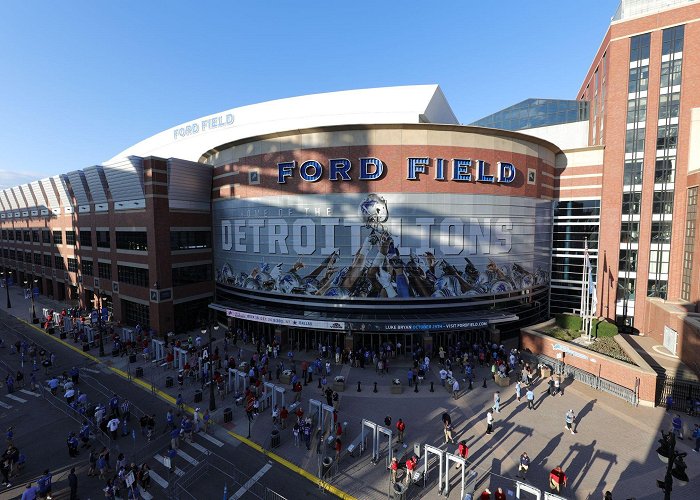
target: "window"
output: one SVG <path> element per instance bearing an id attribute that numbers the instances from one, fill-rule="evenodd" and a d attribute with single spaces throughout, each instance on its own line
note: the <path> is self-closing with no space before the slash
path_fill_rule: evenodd
<path id="1" fill-rule="evenodd" d="M 3 240 L 7 240 L 7 230 L 4 230 L 4 229 L 0 231 L 0 238 Z"/>
<path id="2" fill-rule="evenodd" d="M 118 281 L 124 283 L 149 288 L 149 270 L 147 269 L 118 265 Z"/>
<path id="3" fill-rule="evenodd" d="M 21 242 L 22 240 L 22 231 L 20 230 L 15 230 L 15 237 L 16 241 Z"/>
<path id="4" fill-rule="evenodd" d="M 51 231 L 49 230 L 42 230 L 42 243 L 50 244 L 51 242 Z"/>
<path id="5" fill-rule="evenodd" d="M 667 158 L 665 159 L 657 159 L 655 165 L 655 183 L 674 183 L 675 165 L 675 158 Z"/>
<path id="6" fill-rule="evenodd" d="M 627 123 L 646 122 L 647 99 L 646 98 L 628 99 Z"/>
<path id="7" fill-rule="evenodd" d="M 31 264 L 32 262 L 32 253 L 28 251 L 26 252 L 25 253 L 25 259 L 24 259 L 26 263 Z"/>
<path id="8" fill-rule="evenodd" d="M 690 297 L 693 269 L 693 262 L 694 246 L 696 231 L 695 223 L 697 212 L 697 206 L 698 188 L 695 186 L 688 189 L 687 202 L 686 225 L 682 276 L 681 297 L 684 300 L 689 301 Z"/>
<path id="9" fill-rule="evenodd" d="M 625 162 L 624 171 L 623 184 L 627 186 L 642 185 L 642 175 L 643 171 L 642 169 L 643 165 L 642 161 Z"/>
<path id="10" fill-rule="evenodd" d="M 31 231 L 29 230 L 24 230 L 23 233 L 23 238 L 24 242 L 31 242 Z"/>
<path id="11" fill-rule="evenodd" d="M 655 243 L 670 243 L 671 238 L 672 222 L 658 221 L 653 221 L 651 225 L 651 241 Z"/>
<path id="12" fill-rule="evenodd" d="M 24 253 L 21 251 L 17 251 L 16 256 L 16 260 L 20 262 L 23 262 L 24 260 Z"/>
<path id="13" fill-rule="evenodd" d="M 9 258 L 12 260 L 16 260 L 16 251 L 11 249 L 10 251 L 9 249 Z"/>
<path id="14" fill-rule="evenodd" d="M 33 261 L 35 265 L 41 266 L 42 261 L 41 256 L 42 255 L 38 253 L 34 253 L 36 254 L 33 254 Z"/>
<path id="15" fill-rule="evenodd" d="M 67 229 L 66 234 L 66 245 L 68 245 L 75 246 L 76 240 L 76 236 L 75 231 L 72 230 L 68 231 Z"/>
<path id="16" fill-rule="evenodd" d="M 43 257 L 43 266 L 47 268 L 51 268 L 53 267 L 52 262 L 51 255 L 48 255 L 44 254 Z"/>
<path id="17" fill-rule="evenodd" d="M 210 264 L 199 265 L 174 268 L 172 268 L 172 286 L 178 286 L 208 281 L 211 281 L 212 277 L 212 267 Z"/>
<path id="18" fill-rule="evenodd" d="M 149 306 L 132 302 L 125 299 L 121 299 L 122 320 L 129 326 L 134 326 L 139 325 L 145 329 L 149 328 L 150 321 L 149 318 Z"/>
<path id="19" fill-rule="evenodd" d="M 628 93 L 635 93 L 648 90 L 648 66 L 644 66 L 630 69 L 629 75 L 628 86 Z"/>
<path id="20" fill-rule="evenodd" d="M 633 300 L 635 299 L 635 295 L 636 281 L 634 278 L 620 278 L 618 282 L 618 299 Z"/>
<path id="21" fill-rule="evenodd" d="M 9 230 L 8 233 L 8 238 L 10 241 L 14 241 L 15 239 L 14 231 L 13 230 Z"/>
<path id="22" fill-rule="evenodd" d="M 662 45 L 662 55 L 665 55 L 683 51 L 684 25 L 681 25 L 663 30 Z"/>
<path id="23" fill-rule="evenodd" d="M 147 233 L 138 231 L 116 231 L 115 237 L 116 239 L 116 248 L 125 250 L 148 251 L 147 240 Z"/>
<path id="24" fill-rule="evenodd" d="M 658 275 L 662 274 L 664 275 L 668 274 L 670 254 L 670 250 L 650 250 L 649 275 Z"/>
<path id="25" fill-rule="evenodd" d="M 78 259 L 69 257 L 67 260 L 68 264 L 68 271 L 71 272 L 77 272 L 78 270 Z"/>
<path id="26" fill-rule="evenodd" d="M 667 294 L 667 290 L 668 284 L 667 280 L 648 280 L 647 297 L 658 297 L 666 300 Z"/>
<path id="27" fill-rule="evenodd" d="M 619 267 L 619 271 L 624 272 L 636 272 L 637 268 L 637 250 L 620 250 Z"/>
<path id="28" fill-rule="evenodd" d="M 679 116 L 680 94 L 679 92 L 676 92 L 668 94 L 660 94 L 659 111 L 658 115 L 659 119 L 665 119 L 677 117 Z"/>
<path id="29" fill-rule="evenodd" d="M 111 263 L 99 262 L 98 263 L 98 270 L 99 278 L 101 278 L 105 279 L 112 280 L 112 267 Z"/>
<path id="30" fill-rule="evenodd" d="M 92 232 L 89 230 L 80 230 L 79 235 L 80 243 L 81 247 L 91 247 L 92 245 Z"/>
<path id="31" fill-rule="evenodd" d="M 669 191 L 655 191 L 653 197 L 653 203 L 652 214 L 672 214 L 673 210 L 673 205 L 674 193 Z"/>
<path id="32" fill-rule="evenodd" d="M 65 270 L 65 263 L 63 257 L 59 255 L 55 255 L 54 258 L 54 267 L 59 270 Z"/>
<path id="33" fill-rule="evenodd" d="M 671 149 L 675 149 L 677 145 L 678 125 L 667 125 L 663 126 L 659 126 L 657 134 L 657 150 Z"/>
<path id="34" fill-rule="evenodd" d="M 622 208 L 622 214 L 627 215 L 637 215 L 640 213 L 641 197 L 641 193 L 634 192 L 632 193 L 623 193 Z"/>
<path id="35" fill-rule="evenodd" d="M 662 88 L 675 86 L 681 84 L 681 74 L 682 60 L 675 60 L 662 62 L 661 68 L 660 87 Z"/>
<path id="36" fill-rule="evenodd" d="M 639 222 L 622 222 L 621 227 L 621 243 L 637 243 L 639 239 Z"/>
<path id="37" fill-rule="evenodd" d="M 96 235 L 97 245 L 98 248 L 110 248 L 110 231 L 96 231 Z"/>
<path id="38" fill-rule="evenodd" d="M 625 153 L 644 152 L 645 136 L 645 128 L 634 128 L 636 129 L 627 130 L 626 134 Z"/>
<path id="39" fill-rule="evenodd" d="M 171 243 L 171 250 L 202 249 L 211 248 L 211 231 L 171 231 L 170 235 Z"/>
<path id="40" fill-rule="evenodd" d="M 86 276 L 92 276 L 93 274 L 93 261 L 91 260 L 82 260 L 81 258 L 81 273 Z"/>
<path id="41" fill-rule="evenodd" d="M 650 33 L 639 35 L 631 38 L 630 51 L 630 61 L 640 61 L 649 58 L 650 48 Z"/>
<path id="42" fill-rule="evenodd" d="M 39 232 L 38 230 L 32 230 L 32 242 L 35 243 L 40 243 Z"/>
<path id="43" fill-rule="evenodd" d="M 62 233 L 59 229 L 59 231 L 53 231 L 53 242 L 55 245 L 59 245 L 62 244 Z"/>

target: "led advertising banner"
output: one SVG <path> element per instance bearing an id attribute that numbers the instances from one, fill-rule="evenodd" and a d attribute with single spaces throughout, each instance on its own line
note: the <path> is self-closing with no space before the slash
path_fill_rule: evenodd
<path id="1" fill-rule="evenodd" d="M 404 299 L 490 295 L 528 289 L 548 283 L 551 242 L 551 205 L 548 201 L 525 197 L 458 194 L 378 193 L 298 195 L 221 200 L 213 205 L 216 282 L 234 287 L 272 293 L 343 299 L 357 298 Z"/>

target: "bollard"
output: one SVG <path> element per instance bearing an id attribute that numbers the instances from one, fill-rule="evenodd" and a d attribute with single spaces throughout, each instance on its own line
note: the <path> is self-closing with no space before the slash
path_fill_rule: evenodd
<path id="1" fill-rule="evenodd" d="M 358 381 L 357 392 L 361 392 L 361 383 L 362 382 Z"/>
<path id="2" fill-rule="evenodd" d="M 434 382 L 432 380 L 430 383 L 430 392 L 434 392 L 434 388 L 433 386 Z"/>
<path id="3" fill-rule="evenodd" d="M 486 388 L 487 388 L 487 380 L 485 377 L 483 380 L 483 386 L 481 387 Z"/>
<path id="4" fill-rule="evenodd" d="M 377 383 L 375 380 L 374 385 L 374 387 L 373 392 L 376 393 L 378 392 L 377 387 Z"/>

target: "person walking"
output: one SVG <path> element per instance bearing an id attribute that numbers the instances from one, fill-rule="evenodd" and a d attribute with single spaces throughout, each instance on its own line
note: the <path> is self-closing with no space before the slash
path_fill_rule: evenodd
<path id="1" fill-rule="evenodd" d="M 528 389 L 526 393 L 526 397 L 528 404 L 528 409 L 534 410 L 535 409 L 534 404 L 534 393 L 532 389 L 533 388 L 528 387 Z"/>
<path id="2" fill-rule="evenodd" d="M 700 425 L 696 424 L 695 425 L 694 430 L 692 436 L 695 440 L 695 446 L 692 451 L 699 452 L 700 452 Z"/>
<path id="3" fill-rule="evenodd" d="M 414 473 L 417 461 L 417 457 L 414 455 L 406 461 L 406 474 L 405 483 L 407 487 L 410 484 L 413 478 Z"/>
<path id="4" fill-rule="evenodd" d="M 449 442 L 454 443 L 452 432 L 452 424 L 450 415 L 445 411 L 442 416 L 443 429 L 445 438 L 445 445 Z"/>
<path id="5" fill-rule="evenodd" d="M 461 458 L 466 461 L 468 457 L 468 448 L 466 442 L 466 440 L 462 440 L 458 445 L 456 454 Z M 457 469 L 461 466 L 458 462 L 455 466 L 456 470 Z"/>
<path id="6" fill-rule="evenodd" d="M 561 378 L 562 377 L 558 376 L 554 379 L 554 395 L 558 394 L 563 397 L 563 392 L 561 389 Z"/>
<path id="7" fill-rule="evenodd" d="M 571 409 L 566 413 L 565 418 L 565 429 L 569 430 L 572 435 L 575 434 L 575 430 L 573 428 L 573 424 L 576 418 L 573 409 Z"/>
<path id="8" fill-rule="evenodd" d="M 70 495 L 69 500 L 78 500 L 77 492 L 78 486 L 78 481 L 77 476 L 75 473 L 75 469 L 76 468 L 72 467 L 68 476 L 68 483 L 70 490 Z"/>
<path id="9" fill-rule="evenodd" d="M 496 413 L 500 413 L 500 391 L 496 391 L 494 395 L 494 404 L 492 408 Z"/>
<path id="10" fill-rule="evenodd" d="M 530 459 L 527 453 L 523 452 L 519 459 L 518 474 L 516 474 L 516 477 L 520 477 L 525 480 L 530 464 Z"/>
<path id="11" fill-rule="evenodd" d="M 555 383 L 554 380 L 554 376 L 552 375 L 551 374 L 548 383 L 548 392 L 550 396 L 554 396 L 555 395 L 554 388 Z"/>
<path id="12" fill-rule="evenodd" d="M 565 487 L 567 483 L 567 477 L 560 465 L 550 471 L 549 480 L 550 490 L 559 493 L 563 487 Z"/>
<path id="13" fill-rule="evenodd" d="M 515 388 L 515 392 L 517 400 L 518 401 L 522 400 L 521 399 L 522 393 L 521 394 L 522 389 L 522 386 L 520 381 L 518 380 L 516 383 Z"/>
<path id="14" fill-rule="evenodd" d="M 110 420 L 107 425 L 108 428 L 110 432 L 112 440 L 116 440 L 118 436 L 118 432 L 120 421 L 116 416 Z"/>
<path id="15" fill-rule="evenodd" d="M 399 418 L 397 422 L 396 426 L 398 433 L 398 437 L 397 439 L 399 443 L 403 443 L 404 442 L 404 438 L 405 424 L 401 418 Z"/>
<path id="16" fill-rule="evenodd" d="M 398 461 L 396 457 L 394 456 L 390 465 L 390 473 L 391 483 L 396 483 L 398 467 Z"/>
<path id="17" fill-rule="evenodd" d="M 460 391 L 460 387 L 458 379 L 456 377 L 453 379 L 452 392 L 454 400 L 458 399 L 459 391 Z"/>
<path id="18" fill-rule="evenodd" d="M 683 440 L 682 425 L 682 420 L 679 414 L 676 414 L 672 421 L 672 428 L 673 432 L 676 436 L 678 439 Z"/>
<path id="19" fill-rule="evenodd" d="M 493 414 L 491 409 L 490 408 L 487 412 L 486 417 L 487 427 L 486 434 L 491 434 L 493 431 L 493 420 L 494 422 Z"/>

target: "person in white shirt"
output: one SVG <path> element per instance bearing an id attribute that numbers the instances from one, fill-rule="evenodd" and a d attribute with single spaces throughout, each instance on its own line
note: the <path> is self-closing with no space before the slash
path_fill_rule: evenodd
<path id="1" fill-rule="evenodd" d="M 486 433 L 490 435 L 493 431 L 493 422 L 494 420 L 493 415 L 491 410 L 489 410 L 488 409 L 486 418 L 487 422 L 487 429 Z"/>
<path id="2" fill-rule="evenodd" d="M 447 376 L 447 372 L 443 367 L 439 372 L 439 373 L 441 384 L 444 388 L 446 382 Z"/>
<path id="3" fill-rule="evenodd" d="M 109 431 L 110 431 L 112 440 L 116 440 L 118 436 L 118 431 L 120 423 L 120 419 L 116 417 L 114 417 L 108 422 L 107 426 Z"/>
<path id="4" fill-rule="evenodd" d="M 458 394 L 460 390 L 460 386 L 457 378 L 452 379 L 454 380 L 452 387 L 453 398 L 456 399 L 458 398 Z"/>

